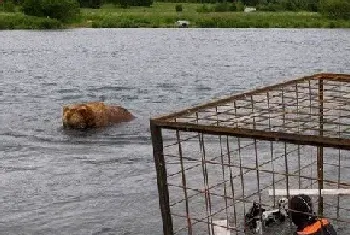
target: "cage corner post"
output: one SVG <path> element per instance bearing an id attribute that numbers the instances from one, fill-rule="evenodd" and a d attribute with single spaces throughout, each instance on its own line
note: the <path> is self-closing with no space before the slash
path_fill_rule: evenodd
<path id="1" fill-rule="evenodd" d="M 161 128 L 156 124 L 154 120 L 151 120 L 150 123 L 151 136 L 152 140 L 153 152 L 153 156 L 155 164 L 157 177 L 157 183 L 159 199 L 159 204 L 160 206 L 163 225 L 163 235 L 174 235 L 172 219 L 170 211 L 169 194 L 167 179 L 167 174 L 164 157 L 162 132 Z"/>
<path id="2" fill-rule="evenodd" d="M 323 183 L 324 176 L 323 178 L 324 171 L 323 173 L 323 163 L 324 159 L 323 152 L 324 154 L 323 147 L 324 146 L 318 146 L 317 149 L 317 169 L 318 189 L 319 193 L 318 194 L 318 215 L 322 216 L 323 214 L 323 199 L 322 195 Z M 323 134 L 323 118 L 324 112 L 323 108 L 324 98 L 324 81 L 322 76 L 318 80 L 318 91 L 319 111 L 319 134 L 322 138 Z"/>

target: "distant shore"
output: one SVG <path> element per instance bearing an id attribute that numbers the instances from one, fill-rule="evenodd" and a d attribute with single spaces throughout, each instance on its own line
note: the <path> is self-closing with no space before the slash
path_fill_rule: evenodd
<path id="1" fill-rule="evenodd" d="M 128 9 L 117 8 L 112 5 L 106 5 L 99 9 L 81 9 L 80 17 L 72 23 L 62 23 L 54 19 L 39 17 L 26 16 L 21 12 L 0 12 L 0 29 L 48 29 L 71 28 L 172 28 L 176 27 L 175 22 L 179 20 L 184 20 L 189 22 L 188 27 L 193 28 L 350 28 L 350 21 L 340 20 L 330 20 L 316 12 L 263 12 L 259 11 L 249 12 L 197 12 L 199 4 L 182 3 L 183 10 L 180 12 L 175 12 L 175 3 L 154 3 L 152 7 L 148 8 L 140 7 L 132 7 Z"/>

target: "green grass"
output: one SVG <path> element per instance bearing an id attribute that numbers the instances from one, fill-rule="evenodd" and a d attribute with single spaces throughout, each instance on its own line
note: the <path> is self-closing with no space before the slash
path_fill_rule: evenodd
<path id="1" fill-rule="evenodd" d="M 81 21 L 83 25 L 99 28 L 132 27 L 173 27 L 176 20 L 187 20 L 191 22 L 190 27 L 207 28 L 217 27 L 220 28 L 350 28 L 350 21 L 331 21 L 317 13 L 313 12 L 252 12 L 248 13 L 242 12 L 210 12 L 202 13 L 197 11 L 200 4 L 183 3 L 183 12 L 175 12 L 175 3 L 155 3 L 151 8 L 137 7 L 133 7 L 126 9 L 117 8 L 113 5 L 105 5 L 100 9 L 96 10 L 88 9 L 83 9 Z"/>
<path id="2" fill-rule="evenodd" d="M 114 12 L 116 11 L 120 12 L 139 13 L 145 12 L 154 13 L 176 13 L 175 8 L 176 4 L 180 4 L 184 7 L 182 12 L 186 13 L 191 13 L 196 12 L 197 8 L 202 5 L 201 4 L 189 3 L 155 3 L 150 7 L 138 7 L 134 6 L 127 9 L 122 9 L 115 6 L 111 4 L 106 4 L 101 7 L 102 8 L 94 11 Z M 87 10 L 90 11 L 90 9 Z"/>
<path id="3" fill-rule="evenodd" d="M 175 12 L 175 3 L 154 3 L 152 7 L 131 7 L 127 9 L 123 9 L 110 5 L 103 5 L 101 9 L 82 9 L 80 18 L 76 22 L 62 25 L 58 22 L 52 19 L 24 16 L 21 12 L 11 13 L 0 12 L 0 29 L 23 28 L 58 28 L 62 27 L 69 28 L 82 28 L 86 27 L 103 28 L 113 28 L 162 27 L 174 27 L 176 20 L 187 20 L 191 22 L 190 27 L 199 28 L 211 28 L 215 27 L 220 28 L 350 28 L 350 21 L 343 21 L 341 20 L 333 21 L 326 18 L 317 13 L 311 12 L 252 12 L 248 13 L 242 12 L 198 12 L 197 10 L 202 4 L 182 3 L 183 12 Z"/>
<path id="4" fill-rule="evenodd" d="M 58 29 L 63 27 L 62 23 L 56 20 L 57 19 L 44 18 L 40 17 L 26 16 L 21 13 L 14 13 L 0 12 L 0 30 L 7 29 Z"/>

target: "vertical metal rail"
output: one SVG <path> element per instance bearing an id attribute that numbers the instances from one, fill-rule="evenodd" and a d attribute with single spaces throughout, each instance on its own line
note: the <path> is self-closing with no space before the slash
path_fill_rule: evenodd
<path id="1" fill-rule="evenodd" d="M 223 136 L 219 135 L 220 147 L 221 164 L 222 168 L 222 178 L 224 189 L 224 197 L 226 216 L 227 223 L 229 222 L 228 209 L 227 189 L 227 185 L 225 179 L 225 171 L 224 158 L 222 142 L 222 137 Z M 219 126 L 218 109 L 217 105 L 216 108 L 216 112 L 217 122 L 217 126 Z M 229 151 L 227 151 L 228 156 L 229 158 Z M 227 148 L 229 148 L 228 144 L 227 143 Z M 228 223 L 227 226 L 228 228 Z"/>
<path id="2" fill-rule="evenodd" d="M 275 188 L 276 190 L 275 183 L 275 179 L 274 162 L 274 145 L 273 141 L 270 141 L 270 147 L 271 163 L 272 173 L 272 177 L 273 185 L 272 183 L 273 189 L 273 195 L 274 209 L 276 205 L 276 201 Z M 267 100 L 268 114 L 268 119 L 269 131 L 271 131 L 271 118 L 270 101 L 270 95 L 268 90 L 267 95 Z"/>
<path id="3" fill-rule="evenodd" d="M 189 210 L 188 199 L 187 188 L 187 184 L 185 170 L 183 162 L 183 156 L 182 147 L 181 143 L 180 134 L 179 130 L 176 130 L 176 136 L 179 149 L 179 154 L 181 167 L 181 171 L 182 183 L 185 199 L 186 214 L 187 220 L 188 235 L 192 235 L 192 227 L 191 218 Z"/>
<path id="4" fill-rule="evenodd" d="M 240 176 L 242 192 L 243 201 L 244 205 L 243 209 L 244 215 L 246 214 L 245 197 L 245 191 L 244 178 L 244 174 L 242 166 L 242 160 L 241 151 L 241 147 L 240 138 L 237 138 L 238 148 L 239 165 L 240 167 Z"/>
<path id="5" fill-rule="evenodd" d="M 262 201 L 260 187 L 260 183 L 259 166 L 258 153 L 257 144 L 257 140 L 255 139 L 254 138 L 255 155 L 256 167 L 257 183 L 258 196 L 259 204 L 259 217 L 261 222 L 263 222 L 262 217 Z M 262 235 L 262 233 L 264 231 L 260 231 Z"/>
<path id="6" fill-rule="evenodd" d="M 340 188 L 340 184 L 341 170 L 340 164 L 341 162 L 341 150 L 338 150 L 338 180 L 337 184 L 338 183 L 337 187 L 338 189 Z M 339 219 L 340 202 L 340 196 L 338 193 L 337 198 L 337 219 Z"/>
<path id="7" fill-rule="evenodd" d="M 271 160 L 272 176 L 272 181 L 273 193 L 274 209 L 276 206 L 276 194 L 275 189 L 276 191 L 276 184 L 275 186 L 276 182 L 275 176 L 274 159 L 274 142 L 272 141 L 270 141 L 270 150 Z"/>
<path id="8" fill-rule="evenodd" d="M 163 235 L 174 235 L 173 228 L 172 218 L 171 216 L 169 198 L 169 192 L 167 180 L 167 174 L 164 157 L 163 146 L 162 132 L 160 127 L 158 127 L 151 119 L 150 124 L 151 134 L 153 150 L 153 154 L 157 175 L 157 183 L 159 198 L 159 203 L 161 211 L 162 218 L 163 224 Z"/>
<path id="9" fill-rule="evenodd" d="M 214 226 L 212 226 L 212 222 L 211 203 L 209 185 L 209 178 L 208 171 L 206 165 L 206 156 L 204 140 L 204 134 L 201 134 L 201 143 L 200 145 L 202 149 L 201 148 L 202 156 L 202 166 L 204 186 L 204 192 L 206 208 L 206 212 L 207 222 L 209 234 L 214 234 Z"/>
<path id="10" fill-rule="evenodd" d="M 298 143 L 297 147 L 298 161 L 298 186 L 300 190 L 301 188 L 301 163 L 300 150 L 300 146 Z M 299 96 L 298 87 L 298 83 L 297 81 L 295 85 L 296 93 L 296 103 L 297 115 L 298 129 L 297 133 L 300 134 L 300 130 L 299 125 L 300 124 L 299 119 Z"/>
<path id="11" fill-rule="evenodd" d="M 202 150 L 201 145 L 201 139 L 199 131 L 198 133 L 198 139 L 200 152 Z M 199 116 L 198 112 L 194 113 L 196 114 L 196 124 L 199 124 Z"/>
<path id="12" fill-rule="evenodd" d="M 253 118 L 253 124 L 252 122 L 253 126 L 253 129 L 256 129 L 256 122 L 254 112 L 254 102 L 253 95 L 251 95 L 251 114 Z"/>
<path id="13" fill-rule="evenodd" d="M 309 79 L 308 83 L 309 91 L 309 113 L 310 123 L 312 120 L 311 121 L 312 108 L 312 95 L 311 82 Z M 311 159 L 310 176 L 310 188 L 313 188 L 313 173 L 312 169 L 313 170 L 312 164 L 313 160 L 311 155 L 310 159 Z"/>
<path id="14" fill-rule="evenodd" d="M 242 190 L 243 204 L 243 211 L 244 215 L 246 214 L 246 210 L 245 195 L 244 177 L 244 174 L 242 166 L 241 146 L 241 141 L 239 137 L 236 137 L 237 140 L 238 150 L 239 165 L 241 186 Z M 234 102 L 234 110 L 235 118 L 237 115 L 237 105 L 235 100 Z M 237 128 L 239 126 L 237 122 L 236 125 Z"/>
<path id="15" fill-rule="evenodd" d="M 282 98 L 281 96 L 282 110 L 282 130 L 283 128 L 282 132 L 285 132 L 286 130 L 286 106 L 284 100 L 284 91 L 283 87 L 281 88 L 281 92 Z"/>
<path id="16" fill-rule="evenodd" d="M 288 174 L 289 176 L 288 169 L 288 164 L 287 153 L 288 155 L 287 148 L 287 144 L 288 143 L 284 142 L 284 151 L 285 163 L 286 183 L 287 197 L 289 200 L 289 181 Z M 282 97 L 281 98 L 282 100 L 281 104 L 282 102 L 283 120 L 283 127 L 285 130 L 286 126 L 285 128 L 286 109 L 286 105 L 284 95 L 284 90 L 282 87 L 281 90 Z"/>
<path id="17" fill-rule="evenodd" d="M 288 201 L 290 197 L 289 190 L 289 174 L 288 159 L 287 142 L 284 142 L 284 152 L 285 168 L 286 188 L 287 196 L 286 194 Z M 282 115 L 283 121 L 283 131 L 287 130 L 286 129 L 286 122 L 285 124 L 286 116 L 286 106 L 284 94 L 284 90 L 282 86 L 281 92 L 282 96 L 281 98 L 283 117 Z M 290 219 L 290 227 L 292 227 L 292 222 Z"/>
<path id="18" fill-rule="evenodd" d="M 340 187 L 341 169 L 341 151 L 339 148 L 338 153 L 338 186 L 337 184 L 338 190 Z M 339 139 L 341 135 L 340 133 L 341 129 L 340 126 L 341 120 L 340 122 L 341 114 L 341 105 L 339 101 L 338 106 L 338 117 L 339 121 L 338 128 L 338 137 Z M 338 193 L 337 200 L 337 219 L 339 219 L 340 213 L 340 196 Z"/>
<path id="19" fill-rule="evenodd" d="M 290 199 L 289 186 L 289 179 L 288 174 L 289 176 L 288 158 L 287 143 L 288 142 L 284 142 L 284 154 L 285 166 L 286 182 L 286 189 L 287 195 L 286 195 L 288 200 Z M 290 220 L 290 228 L 292 228 L 293 222 L 292 224 L 292 220 Z"/>
<path id="20" fill-rule="evenodd" d="M 288 159 L 287 143 L 288 142 L 284 142 L 284 150 L 285 164 L 285 168 L 286 180 L 286 184 L 287 198 L 289 199 L 290 196 L 289 191 L 289 174 Z"/>
<path id="21" fill-rule="evenodd" d="M 232 164 L 234 163 L 231 160 L 230 151 L 229 140 L 229 136 L 225 136 L 227 137 L 227 152 L 229 168 L 230 179 L 230 183 L 232 194 L 232 199 L 234 214 L 234 224 L 236 229 L 237 227 L 237 218 L 236 211 L 235 194 L 235 190 L 233 180 L 233 176 L 231 163 Z M 236 233 L 238 233 L 237 230 Z"/>
<path id="22" fill-rule="evenodd" d="M 318 189 L 318 213 L 321 217 L 323 213 L 323 198 L 321 192 L 323 188 L 323 146 L 318 146 L 317 149 L 317 169 Z M 323 137 L 323 110 L 324 86 L 323 82 L 324 82 L 322 78 L 321 77 L 318 81 L 318 92 L 319 112 L 319 135 Z"/>
<path id="23" fill-rule="evenodd" d="M 255 157 L 256 167 L 257 185 L 258 194 L 259 206 L 259 214 L 260 220 L 262 223 L 262 201 L 260 187 L 259 163 L 258 156 L 257 140 L 255 139 L 254 139 Z M 253 129 L 256 129 L 256 125 L 254 113 L 254 102 L 253 95 L 251 95 L 251 106 L 253 118 Z M 261 231 L 260 231 L 261 233 L 263 232 Z"/>

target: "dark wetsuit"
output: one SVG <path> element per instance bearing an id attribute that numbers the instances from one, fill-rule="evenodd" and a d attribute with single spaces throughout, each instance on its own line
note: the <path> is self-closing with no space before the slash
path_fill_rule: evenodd
<path id="1" fill-rule="evenodd" d="M 337 235 L 333 227 L 329 222 L 327 219 L 320 219 L 302 228 L 298 228 L 298 231 L 293 235 Z"/>

